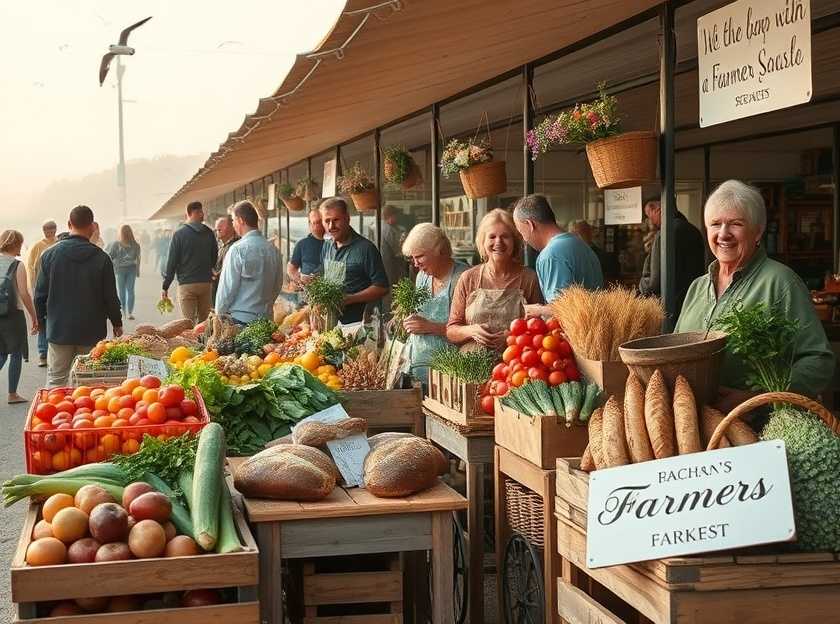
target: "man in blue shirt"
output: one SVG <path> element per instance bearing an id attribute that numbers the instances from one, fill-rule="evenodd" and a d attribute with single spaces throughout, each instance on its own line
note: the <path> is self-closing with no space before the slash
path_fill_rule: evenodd
<path id="1" fill-rule="evenodd" d="M 267 241 L 258 229 L 259 222 L 256 210 L 249 200 L 238 202 L 234 208 L 234 229 L 241 238 L 229 250 L 224 260 L 214 307 L 218 315 L 229 314 L 237 323 L 244 324 L 259 318 L 272 318 L 272 308 L 280 289 L 280 263 L 277 249 Z"/>
<path id="2" fill-rule="evenodd" d="M 296 243 L 291 258 L 287 265 L 287 273 L 291 281 L 297 285 L 310 281 L 321 269 L 321 257 L 325 231 L 319 211 L 315 209 L 310 212 L 308 216 L 310 234 Z"/>
<path id="3" fill-rule="evenodd" d="M 528 195 L 519 200 L 514 207 L 513 216 L 515 225 L 527 244 L 539 251 L 536 263 L 536 270 L 545 301 L 550 303 L 562 290 L 575 283 L 589 290 L 595 290 L 603 287 L 603 275 L 598 257 L 590 247 L 576 235 L 565 232 L 557 225 L 554 213 L 546 198 L 541 195 Z M 551 315 L 550 307 L 536 304 L 526 306 L 526 312 L 530 315 Z"/>

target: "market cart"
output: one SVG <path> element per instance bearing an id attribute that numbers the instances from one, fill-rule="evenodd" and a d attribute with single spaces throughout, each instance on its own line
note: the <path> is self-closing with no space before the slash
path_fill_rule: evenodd
<path id="1" fill-rule="evenodd" d="M 467 501 L 442 482 L 429 490 L 404 498 L 378 498 L 363 489 L 337 487 L 325 500 L 309 503 L 242 498 L 249 522 L 257 525 L 257 536 L 262 554 L 260 561 L 260 600 L 262 621 L 271 624 L 284 624 L 285 610 L 282 571 L 283 560 L 383 553 L 401 553 L 424 550 L 431 550 L 432 622 L 436 624 L 454 624 L 455 618 L 453 599 L 453 549 L 452 512 L 466 508 Z M 345 624 L 379 624 L 401 622 L 403 618 L 397 614 L 386 613 L 381 615 L 343 616 L 340 620 Z M 306 617 L 304 621 L 319 624 L 335 621 L 328 618 Z M 232 471 L 244 460 L 232 457 L 229 461 Z M 381 601 L 372 597 L 371 602 L 392 602 L 392 595 Z"/>

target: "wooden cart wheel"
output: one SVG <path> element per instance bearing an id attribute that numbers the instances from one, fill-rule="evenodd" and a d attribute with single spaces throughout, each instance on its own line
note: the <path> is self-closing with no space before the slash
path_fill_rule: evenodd
<path id="1" fill-rule="evenodd" d="M 453 511 L 453 561 L 454 565 L 453 576 L 453 602 L 455 609 L 455 624 L 463 624 L 466 619 L 469 599 L 469 581 L 465 540 L 464 533 L 457 511 Z"/>
<path id="2" fill-rule="evenodd" d="M 544 624 L 545 599 L 542 568 L 539 553 L 532 544 L 519 534 L 514 534 L 508 542 L 502 563 L 502 590 L 503 612 L 506 624 Z"/>

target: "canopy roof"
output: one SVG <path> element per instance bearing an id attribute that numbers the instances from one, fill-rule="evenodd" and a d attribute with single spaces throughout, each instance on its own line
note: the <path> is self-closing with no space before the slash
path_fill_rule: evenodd
<path id="1" fill-rule="evenodd" d="M 261 100 L 256 111 L 211 154 L 204 166 L 155 213 L 154 218 L 179 215 L 188 201 L 209 200 L 346 141 L 574 43 L 658 5 L 657 0 L 390 0 L 348 0 L 336 23 L 315 51 L 300 55 L 274 95 Z"/>

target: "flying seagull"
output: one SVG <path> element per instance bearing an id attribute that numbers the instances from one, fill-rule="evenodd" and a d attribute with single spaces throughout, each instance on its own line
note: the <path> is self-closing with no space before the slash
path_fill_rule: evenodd
<path id="1" fill-rule="evenodd" d="M 109 52 L 104 55 L 100 65 L 99 74 L 100 85 L 101 87 L 108 73 L 111 60 L 118 55 L 133 55 L 136 51 L 127 45 L 129 36 L 131 32 L 151 19 L 151 16 L 124 29 L 120 35 L 118 45 L 109 45 Z"/>

